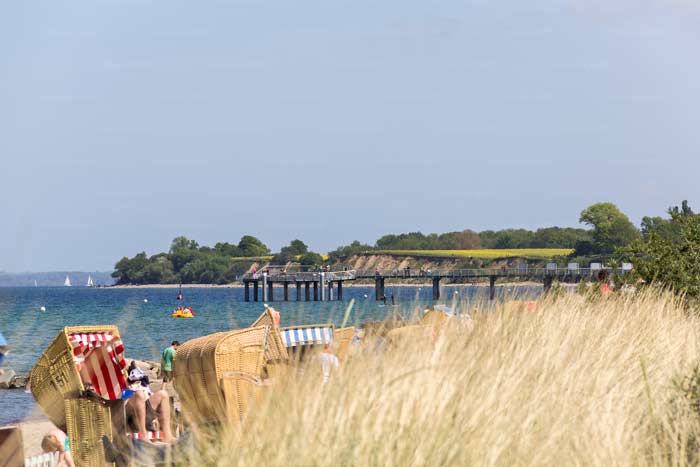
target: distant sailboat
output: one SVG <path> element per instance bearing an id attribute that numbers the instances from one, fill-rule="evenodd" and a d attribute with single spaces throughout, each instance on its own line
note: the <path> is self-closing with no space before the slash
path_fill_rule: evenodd
<path id="1" fill-rule="evenodd" d="M 92 275 L 89 275 L 87 281 L 86 287 L 94 287 L 95 285 L 93 280 L 91 276 Z"/>
<path id="2" fill-rule="evenodd" d="M 38 287 L 38 285 L 37 280 L 34 280 L 34 287 Z"/>
<path id="3" fill-rule="evenodd" d="M 64 282 L 64 286 L 67 287 L 71 287 L 72 284 L 71 283 L 69 276 L 67 275 Z"/>

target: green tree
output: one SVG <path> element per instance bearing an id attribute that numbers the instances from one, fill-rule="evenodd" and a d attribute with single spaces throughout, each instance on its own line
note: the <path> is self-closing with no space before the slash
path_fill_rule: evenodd
<path id="1" fill-rule="evenodd" d="M 241 256 L 252 257 L 269 255 L 270 251 L 268 247 L 261 241 L 253 236 L 247 235 L 242 237 L 238 245 L 241 252 Z"/>
<path id="2" fill-rule="evenodd" d="M 592 227 L 592 239 L 593 253 L 598 254 L 613 254 L 616 248 L 623 247 L 640 238 L 640 233 L 630 221 L 628 217 L 624 214 L 612 203 L 597 203 L 583 210 L 580 217 L 580 222 L 588 225 Z M 582 254 L 577 251 L 577 255 Z"/>
<path id="3" fill-rule="evenodd" d="M 179 251 L 188 250 L 197 250 L 199 246 L 197 242 L 193 240 L 191 240 L 184 236 L 177 237 L 171 242 L 170 253 L 175 253 Z"/>
<path id="4" fill-rule="evenodd" d="M 146 265 L 143 272 L 143 282 L 147 284 L 164 284 L 175 283 L 177 279 L 176 274 L 175 276 L 172 263 L 166 254 L 160 254 L 154 256 L 149 259 L 149 264 Z"/>
<path id="5" fill-rule="evenodd" d="M 130 261 L 128 257 L 124 256 L 116 263 L 115 267 L 115 271 L 112 272 L 111 276 L 116 279 L 116 285 L 129 284 L 129 277 L 128 273 L 129 269 Z"/>
<path id="6" fill-rule="evenodd" d="M 456 249 L 460 250 L 477 249 L 481 246 L 481 239 L 477 233 L 468 229 L 466 229 L 460 232 L 449 232 L 438 236 L 436 249 Z"/>
<path id="7" fill-rule="evenodd" d="M 373 247 L 369 245 L 363 244 L 355 239 L 350 245 L 338 247 L 336 250 L 329 252 L 329 261 L 336 261 L 345 259 L 353 255 L 360 254 L 369 251 L 373 250 Z"/>
<path id="8" fill-rule="evenodd" d="M 141 252 L 130 259 L 124 256 L 115 266 L 115 270 L 111 276 L 117 278 L 117 284 L 139 284 L 144 283 L 144 271 L 149 262 L 148 258 L 145 252 Z"/>
<path id="9" fill-rule="evenodd" d="M 282 249 L 287 251 L 289 253 L 295 255 L 303 255 L 309 251 L 308 246 L 301 240 L 296 239 L 291 241 L 289 246 Z"/>
<path id="10" fill-rule="evenodd" d="M 226 242 L 220 242 L 215 244 L 214 249 L 217 253 L 224 256 L 235 257 L 243 256 L 240 249 L 237 245 Z"/>
<path id="11" fill-rule="evenodd" d="M 290 242 L 290 245 L 282 248 L 278 254 L 274 256 L 273 261 L 276 264 L 284 264 L 288 262 L 296 260 L 297 257 L 304 254 L 308 252 L 308 246 L 302 241 L 297 239 Z"/>
<path id="12" fill-rule="evenodd" d="M 530 248 L 575 248 L 578 242 L 587 241 L 592 241 L 591 231 L 579 228 L 571 228 L 550 227 L 546 228 L 541 228 L 535 231 L 533 239 Z"/>
<path id="13" fill-rule="evenodd" d="M 663 235 L 658 231 L 651 230 L 645 239 L 638 239 L 623 251 L 627 258 L 631 259 L 634 265 L 634 275 L 642 280 L 647 284 L 656 284 L 685 295 L 694 300 L 700 299 L 700 216 L 682 210 L 670 209 L 671 218 L 669 222 L 678 229 L 678 237 Z"/>
<path id="14" fill-rule="evenodd" d="M 680 237 L 680 224 L 670 219 L 666 219 L 659 216 L 649 217 L 644 216 L 642 220 L 641 225 L 641 232 L 644 240 L 649 240 L 651 232 L 654 232 L 662 237 L 679 241 Z M 683 217 L 695 215 L 686 200 L 684 200 L 680 207 L 677 206 L 669 208 L 667 212 L 670 216 Z"/>
<path id="15" fill-rule="evenodd" d="M 300 257 L 299 261 L 302 265 L 309 266 L 313 266 L 320 265 L 324 262 L 323 258 L 320 254 L 312 252 L 307 252 Z"/>

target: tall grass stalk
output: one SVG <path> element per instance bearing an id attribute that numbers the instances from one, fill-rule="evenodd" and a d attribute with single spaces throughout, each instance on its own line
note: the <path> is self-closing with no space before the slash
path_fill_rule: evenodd
<path id="1" fill-rule="evenodd" d="M 317 365 L 307 365 L 303 377 L 276 382 L 239 431 L 226 430 L 215 437 L 215 441 L 192 454 L 190 462 L 200 465 L 383 465 L 682 465 L 693 462 L 688 442 L 699 434 L 696 416 L 677 394 L 673 379 L 690 371 L 698 358 L 700 321 L 670 295 L 651 292 L 592 302 L 574 294 L 539 303 L 535 311 L 511 305 L 488 309 L 473 316 L 475 326 L 472 333 L 447 329 L 434 338 L 389 348 L 356 352 L 324 386 Z"/>

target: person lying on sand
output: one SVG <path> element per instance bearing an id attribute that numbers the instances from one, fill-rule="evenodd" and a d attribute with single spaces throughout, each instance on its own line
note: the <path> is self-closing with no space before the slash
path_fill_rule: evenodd
<path id="1" fill-rule="evenodd" d="M 59 457 L 56 467 L 75 467 L 70 450 L 69 440 L 66 434 L 59 429 L 53 429 L 44 436 L 41 443 L 42 450 L 46 453 L 60 452 Z"/>
<path id="2" fill-rule="evenodd" d="M 164 436 L 163 442 L 170 443 L 174 442 L 170 422 L 170 404 L 168 392 L 162 389 L 154 393 L 150 390 L 147 376 L 138 367 L 130 370 L 128 379 L 129 387 L 134 393 L 127 401 L 126 405 L 127 411 L 127 422 L 129 426 L 133 428 L 145 439 L 147 439 L 147 431 L 155 431 L 153 424 L 156 419 Z"/>

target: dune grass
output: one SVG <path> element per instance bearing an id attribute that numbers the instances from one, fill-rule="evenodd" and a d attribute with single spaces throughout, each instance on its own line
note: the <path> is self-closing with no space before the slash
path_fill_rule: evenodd
<path id="1" fill-rule="evenodd" d="M 689 373 L 698 360 L 700 320 L 687 312 L 674 297 L 657 292 L 595 301 L 571 294 L 539 303 L 535 311 L 513 304 L 492 309 L 486 304 L 473 314 L 474 330 L 466 333 L 445 329 L 425 343 L 406 343 L 380 350 L 360 350 L 341 365 L 328 384 L 322 385 L 319 369 L 308 365 L 303 378 L 277 382 L 239 430 L 226 431 L 195 452 L 189 461 L 199 465 L 260 465 L 325 466 L 336 465 L 391 466 L 418 465 L 516 465 L 539 466 L 580 465 L 683 465 L 696 463 L 694 442 L 700 435 L 697 412 L 673 383 Z"/>
<path id="2" fill-rule="evenodd" d="M 375 250 L 370 253 L 395 256 L 408 256 L 434 258 L 471 258 L 494 259 L 518 257 L 529 259 L 547 259 L 559 256 L 567 256 L 574 252 L 572 249 L 560 248 L 530 248 L 526 249 L 483 249 L 461 250 Z"/>

